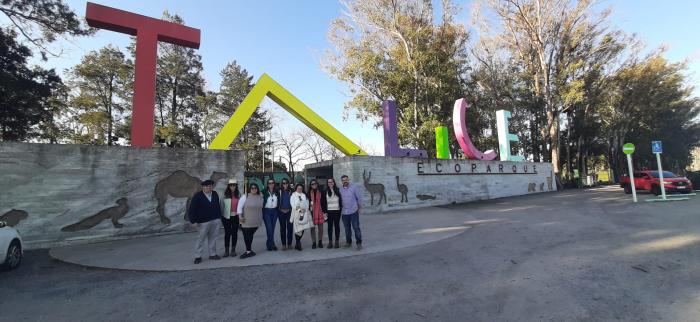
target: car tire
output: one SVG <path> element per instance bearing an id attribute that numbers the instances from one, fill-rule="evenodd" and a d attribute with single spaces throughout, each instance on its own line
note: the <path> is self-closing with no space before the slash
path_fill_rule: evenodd
<path id="1" fill-rule="evenodd" d="M 631 186 L 629 185 L 625 185 L 624 188 L 624 192 L 627 194 L 631 194 L 632 192 Z"/>
<path id="2" fill-rule="evenodd" d="M 652 186 L 651 192 L 656 196 L 661 195 L 661 192 L 660 187 L 655 185 L 656 186 Z"/>
<path id="3" fill-rule="evenodd" d="M 4 263 L 4 267 L 2 267 L 6 270 L 11 270 L 17 268 L 21 264 L 22 258 L 22 246 L 18 240 L 13 240 L 8 248 L 8 249 Z"/>

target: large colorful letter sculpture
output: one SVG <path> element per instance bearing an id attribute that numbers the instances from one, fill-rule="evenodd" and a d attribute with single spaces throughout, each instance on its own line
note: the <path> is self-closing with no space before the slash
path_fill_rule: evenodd
<path id="1" fill-rule="evenodd" d="M 444 126 L 440 126 L 435 128 L 436 144 L 436 157 L 439 159 L 450 159 L 448 133 L 448 128 Z"/>
<path id="2" fill-rule="evenodd" d="M 131 134 L 132 146 L 141 147 L 151 147 L 153 143 L 153 129 L 155 94 L 156 79 L 157 45 L 158 41 L 194 48 L 199 48 L 200 40 L 200 30 L 177 24 L 124 11 L 88 2 L 86 12 L 86 19 L 90 27 L 104 29 L 136 36 L 136 47 L 135 72 Z"/>
<path id="3" fill-rule="evenodd" d="M 223 150 L 228 149 L 231 144 L 235 139 L 265 96 L 269 97 L 283 108 L 342 152 L 347 155 L 368 155 L 362 149 L 347 138 L 297 98 L 266 74 L 263 74 L 209 146 L 209 149 L 218 150 Z"/>
<path id="4" fill-rule="evenodd" d="M 518 136 L 514 134 L 509 133 L 508 129 L 509 125 L 508 119 L 511 117 L 511 113 L 509 111 L 501 110 L 496 111 L 497 123 L 497 127 L 499 143 L 499 147 L 500 157 L 501 161 L 522 161 L 525 159 L 521 156 L 516 156 L 511 154 L 511 142 L 519 142 Z"/>
<path id="5" fill-rule="evenodd" d="M 474 146 L 469 136 L 465 115 L 466 111 L 469 106 L 465 99 L 460 99 L 455 102 L 453 113 L 453 123 L 456 139 L 467 158 L 481 160 L 494 160 L 497 156 L 494 150 L 489 150 L 483 153 Z"/>
<path id="6" fill-rule="evenodd" d="M 425 150 L 411 149 L 403 149 L 398 146 L 398 136 L 396 112 L 396 102 L 389 100 L 385 100 L 382 105 L 383 109 L 384 144 L 385 156 L 396 157 L 427 157 L 427 153 Z"/>

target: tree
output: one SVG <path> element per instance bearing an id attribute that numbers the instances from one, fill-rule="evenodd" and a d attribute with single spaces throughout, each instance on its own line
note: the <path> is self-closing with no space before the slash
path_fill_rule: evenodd
<path id="1" fill-rule="evenodd" d="M 392 97 L 396 102 L 399 140 L 402 144 L 427 150 L 430 155 L 434 155 L 435 143 L 434 129 L 438 126 L 449 124 L 455 100 L 466 95 L 467 89 L 466 74 L 468 69 L 466 46 L 468 34 L 463 26 L 453 21 L 457 11 L 449 0 L 442 1 L 442 16 L 439 23 L 435 23 L 432 1 L 428 0 L 397 1 L 393 0 L 360 0 L 344 2 L 347 14 L 333 21 L 329 35 L 330 41 L 335 47 L 335 52 L 329 52 L 324 66 L 332 76 L 349 84 L 352 99 L 344 105 L 346 109 L 356 109 L 358 118 L 363 121 L 374 121 L 374 126 L 380 126 L 382 113 L 381 102 Z M 451 146 L 455 151 L 458 145 L 451 134 Z"/>
<path id="2" fill-rule="evenodd" d="M 559 101 L 561 92 L 566 90 L 556 86 L 564 82 L 570 81 L 571 71 L 569 64 L 573 62 L 567 58 L 570 43 L 566 40 L 576 37 L 575 33 L 583 30 L 592 1 L 588 0 L 581 0 L 573 4 L 569 1 L 563 0 L 512 0 L 504 1 L 490 0 L 490 6 L 503 23 L 504 29 L 501 37 L 507 44 L 512 53 L 512 57 L 516 59 L 523 65 L 524 69 L 531 78 L 532 91 L 536 100 L 541 101 L 546 117 L 546 123 L 543 133 L 549 146 L 550 156 L 554 171 L 558 179 L 560 174 L 560 116 L 564 107 L 563 102 Z"/>
<path id="3" fill-rule="evenodd" d="M 110 45 L 97 51 L 93 51 L 84 56 L 80 63 L 72 69 L 71 74 L 73 78 L 72 85 L 78 92 L 76 96 L 72 98 L 72 105 L 82 111 L 79 117 L 82 123 L 87 125 L 99 136 L 98 142 L 105 142 L 112 146 L 115 129 L 120 123 L 119 115 L 131 104 L 128 93 L 132 92 L 131 84 L 133 65 L 131 61 L 126 59 L 123 53 L 117 48 Z"/>
<path id="4" fill-rule="evenodd" d="M 304 128 L 298 132 L 303 139 L 303 146 L 306 155 L 310 155 L 314 162 L 320 162 L 337 158 L 342 156 L 342 153 L 327 141 L 309 128 Z"/>
<path id="5" fill-rule="evenodd" d="M 292 182 L 296 182 L 295 177 L 297 171 L 299 171 L 300 163 L 306 161 L 311 157 L 305 147 L 305 138 L 302 131 L 299 130 L 286 133 L 279 132 L 275 141 L 277 144 L 281 153 L 280 157 L 287 165 L 287 172 Z"/>
<path id="6" fill-rule="evenodd" d="M 51 120 L 52 110 L 55 106 L 52 95 L 62 89 L 62 83 L 60 77 L 52 70 L 45 70 L 38 67 L 31 68 L 27 67 L 27 58 L 31 56 L 31 51 L 25 46 L 19 44 L 14 40 L 17 36 L 15 32 L 11 30 L 4 31 L 0 28 L 0 141 L 22 141 L 39 137 L 41 133 L 41 129 L 49 127 Z"/>
<path id="7" fill-rule="evenodd" d="M 208 91 L 203 94 L 196 97 L 195 102 L 200 112 L 197 117 L 199 120 L 197 123 L 201 124 L 201 129 L 203 137 L 204 148 L 207 148 L 217 133 L 218 133 L 225 123 L 227 119 L 225 113 L 222 109 L 222 107 L 218 102 L 217 92 Z"/>
<path id="8" fill-rule="evenodd" d="M 247 155 L 245 171 L 265 171 L 262 167 L 264 159 L 264 164 L 272 164 L 271 156 L 269 152 L 264 152 L 264 147 L 272 143 L 265 139 L 265 134 L 273 128 L 270 119 L 270 115 L 263 109 L 257 108 L 243 128 L 241 132 L 233 143 L 233 148 L 245 151 Z M 248 72 L 234 60 L 225 66 L 225 67 L 220 73 L 222 80 L 219 91 L 219 100 L 223 114 L 225 118 L 224 122 L 232 115 L 241 103 L 253 86 L 253 76 L 248 74 Z"/>
<path id="9" fill-rule="evenodd" d="M 196 97 L 204 95 L 205 82 L 201 74 L 203 67 L 200 55 L 193 49 L 167 43 L 158 42 L 158 56 L 156 82 L 156 136 L 159 141 L 163 141 L 168 147 L 193 147 L 200 148 L 203 144 L 201 133 L 201 125 L 197 123 L 199 112 Z M 166 11 L 163 15 L 163 19 L 175 23 L 184 24 L 184 20 L 179 15 L 171 15 Z M 131 44 L 130 49 L 132 56 L 135 55 L 135 43 Z"/>
<path id="10" fill-rule="evenodd" d="M 700 111 L 700 100 L 691 96 L 692 87 L 686 86 L 684 72 L 687 67 L 684 63 L 670 63 L 661 56 L 661 52 L 656 52 L 623 68 L 614 75 L 610 99 L 601 113 L 604 121 L 603 136 L 608 138 L 609 156 L 614 162 L 613 169 L 616 179 L 623 170 L 621 147 L 626 142 L 636 142 L 638 155 L 651 155 L 650 140 L 660 140 L 664 142 L 664 163 L 666 168 L 678 171 L 683 170 L 690 163 L 690 151 L 700 143 L 700 125 L 697 121 Z M 656 164 L 653 158 L 639 158 L 635 159 L 638 167 L 652 167 Z"/>
<path id="11" fill-rule="evenodd" d="M 61 0 L 0 0 L 0 10 L 8 19 L 16 31 L 27 41 L 39 49 L 43 59 L 46 60 L 48 52 L 56 57 L 46 46 L 55 40 L 57 36 L 61 35 L 80 36 L 90 35 L 95 32 L 82 24 L 79 17 Z"/>

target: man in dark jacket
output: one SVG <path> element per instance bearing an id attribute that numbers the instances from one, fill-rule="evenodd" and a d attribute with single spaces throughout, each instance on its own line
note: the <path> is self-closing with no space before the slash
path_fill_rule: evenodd
<path id="1" fill-rule="evenodd" d="M 214 181 L 210 180 L 206 180 L 201 183 L 202 191 L 196 193 L 191 200 L 189 212 L 189 218 L 191 223 L 194 228 L 199 230 L 199 233 L 195 249 L 195 257 L 194 264 L 199 264 L 202 260 L 201 256 L 204 251 L 204 244 L 206 239 L 209 249 L 209 259 L 218 260 L 222 258 L 217 255 L 216 239 L 218 238 L 220 218 L 222 217 L 218 194 L 213 189 L 214 185 Z"/>

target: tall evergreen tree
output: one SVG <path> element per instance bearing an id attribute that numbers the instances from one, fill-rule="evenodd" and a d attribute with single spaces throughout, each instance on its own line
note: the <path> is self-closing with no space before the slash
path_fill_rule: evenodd
<path id="1" fill-rule="evenodd" d="M 129 94 L 131 90 L 131 84 L 133 65 L 119 49 L 110 45 L 99 50 L 88 53 L 71 71 L 73 88 L 77 91 L 77 95 L 72 98 L 72 106 L 80 110 L 79 117 L 80 122 L 99 133 L 89 133 L 96 136 L 88 136 L 87 143 L 93 140 L 97 143 L 112 145 L 115 132 L 122 122 L 121 113 L 125 111 L 126 107 L 131 105 Z"/>
<path id="2" fill-rule="evenodd" d="M 271 144 L 266 138 L 266 134 L 273 128 L 268 113 L 260 108 L 257 108 L 236 139 L 233 143 L 233 148 L 245 151 L 247 155 L 245 167 L 246 171 L 263 171 L 263 159 L 266 164 L 271 164 L 269 148 L 264 149 Z M 247 70 L 241 67 L 235 60 L 226 65 L 220 74 L 222 78 L 219 93 L 219 100 L 222 107 L 221 110 L 226 114 L 226 120 L 233 114 L 253 86 L 253 76 L 248 74 Z"/>
<path id="3" fill-rule="evenodd" d="M 41 133 L 41 128 L 51 121 L 52 104 L 52 96 L 54 91 L 59 89 L 62 85 L 60 77 L 52 70 L 45 70 L 38 67 L 31 68 L 27 66 L 27 60 L 31 55 L 29 48 L 17 43 L 15 39 L 17 35 L 13 30 L 0 30 L 0 141 L 22 141 L 39 137 Z"/>
<path id="4" fill-rule="evenodd" d="M 201 126 L 197 123 L 199 119 L 198 112 L 197 97 L 204 95 L 205 82 L 202 76 L 203 67 L 201 57 L 195 49 L 159 42 L 158 47 L 158 56 L 156 82 L 156 138 L 171 147 L 200 147 L 204 144 L 201 132 Z M 179 15 L 172 15 L 165 11 L 162 19 L 179 24 L 184 24 L 184 20 Z M 135 46 L 132 44 L 130 48 L 133 56 Z"/>

